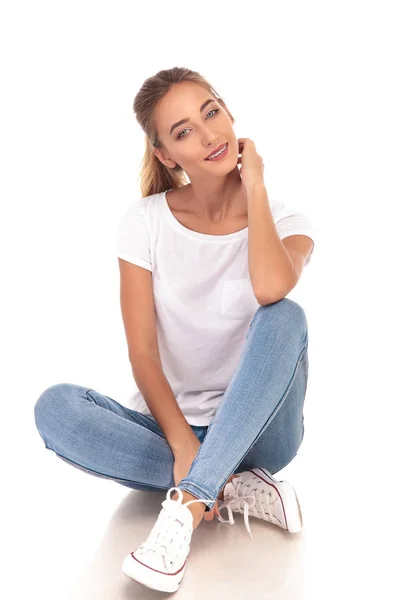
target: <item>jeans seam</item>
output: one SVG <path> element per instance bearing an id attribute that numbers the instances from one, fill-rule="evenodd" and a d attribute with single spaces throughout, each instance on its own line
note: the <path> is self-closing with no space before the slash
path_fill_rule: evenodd
<path id="1" fill-rule="evenodd" d="M 181 487 L 179 483 L 176 487 L 177 487 L 183 491 L 187 491 L 193 495 L 191 489 L 187 490 L 185 486 L 192 488 L 196 488 L 196 490 L 200 490 L 201 493 L 203 497 L 200 499 L 205 499 L 209 501 L 210 503 L 214 503 L 216 499 L 216 498 L 212 497 L 212 495 L 201 487 L 194 483 L 190 482 L 186 483 Z"/>
<path id="2" fill-rule="evenodd" d="M 77 463 L 55 452 L 52 448 L 47 448 L 53 451 L 56 455 L 64 461 L 70 464 L 79 470 L 81 470 L 87 473 L 95 476 L 100 478 L 107 479 L 114 481 L 123 481 L 129 483 L 141 485 L 147 485 L 142 482 L 138 482 L 131 480 L 120 478 L 113 477 L 109 475 L 102 474 L 94 470 L 88 469 Z M 166 488 L 151 484 L 152 487 L 156 487 L 160 489 L 160 490 L 164 490 Z"/>

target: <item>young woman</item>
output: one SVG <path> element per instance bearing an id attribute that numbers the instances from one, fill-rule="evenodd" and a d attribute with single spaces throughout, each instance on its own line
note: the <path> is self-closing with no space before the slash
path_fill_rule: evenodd
<path id="1" fill-rule="evenodd" d="M 250 536 L 249 514 L 296 533 L 303 526 L 297 495 L 289 482 L 276 480 L 272 475 L 287 465 L 296 455 L 304 435 L 303 410 L 308 374 L 308 329 L 304 308 L 284 296 L 295 286 L 313 251 L 313 228 L 306 215 L 268 196 L 264 179 L 264 165 L 252 139 L 235 137 L 233 118 L 225 102 L 199 73 L 181 67 L 161 71 L 145 81 L 134 101 L 134 113 L 147 138 L 141 173 L 141 198 L 131 204 L 117 227 L 117 250 L 120 273 L 121 310 L 133 374 L 138 390 L 131 396 L 129 408 L 95 390 L 74 384 L 55 384 L 44 391 L 35 404 L 35 423 L 46 447 L 71 464 L 91 474 L 107 478 L 134 489 L 150 491 L 168 490 L 157 520 L 146 541 L 123 559 L 123 573 L 150 588 L 168 592 L 177 591 L 183 577 L 193 531 L 204 518 L 233 524 L 232 511 L 243 513 Z M 228 522 L 219 513 L 218 498 L 228 510 Z"/>

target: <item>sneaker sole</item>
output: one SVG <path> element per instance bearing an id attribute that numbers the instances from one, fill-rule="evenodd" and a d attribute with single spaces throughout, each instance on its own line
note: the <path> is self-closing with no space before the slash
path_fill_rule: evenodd
<path id="1" fill-rule="evenodd" d="M 280 497 L 287 526 L 286 529 L 292 533 L 296 533 L 301 530 L 303 526 L 303 522 L 301 510 L 297 495 L 292 485 L 287 481 L 280 481 L 274 480 L 268 472 L 264 469 L 253 468 L 249 470 L 275 488 Z"/>
<path id="2" fill-rule="evenodd" d="M 122 565 L 122 570 L 124 574 L 134 581 L 154 590 L 166 592 L 174 592 L 178 590 L 183 578 L 186 567 L 186 561 L 181 569 L 175 573 L 170 574 L 166 573 L 163 573 L 143 564 L 137 559 L 132 556 L 132 554 L 128 554 L 125 558 Z"/>

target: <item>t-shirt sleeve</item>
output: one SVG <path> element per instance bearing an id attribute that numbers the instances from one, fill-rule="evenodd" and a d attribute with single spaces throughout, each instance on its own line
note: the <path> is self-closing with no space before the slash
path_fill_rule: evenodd
<path id="1" fill-rule="evenodd" d="M 131 263 L 143 267 L 152 272 L 149 229 L 146 220 L 146 204 L 141 200 L 135 200 L 129 207 L 117 224 L 116 235 L 116 246 L 117 256 Z"/>
<path id="2" fill-rule="evenodd" d="M 298 207 L 293 204 L 284 203 L 280 200 L 275 200 L 274 202 L 270 203 L 271 209 L 278 234 L 281 240 L 288 236 L 300 234 L 305 235 L 311 238 L 315 245 L 316 233 L 313 223 L 309 217 Z M 314 251 L 314 245 L 305 262 L 304 266 L 308 265 L 309 262 Z"/>

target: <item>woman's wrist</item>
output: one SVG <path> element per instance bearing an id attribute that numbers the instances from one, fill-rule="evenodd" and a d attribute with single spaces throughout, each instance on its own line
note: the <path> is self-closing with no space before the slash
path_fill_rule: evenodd
<path id="1" fill-rule="evenodd" d="M 197 437 L 195 435 L 191 429 L 191 432 L 184 436 L 182 436 L 177 440 L 170 444 L 171 449 L 175 457 L 182 454 L 187 454 L 191 452 L 196 451 L 201 444 Z"/>

